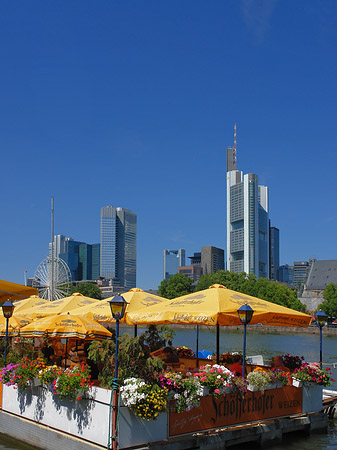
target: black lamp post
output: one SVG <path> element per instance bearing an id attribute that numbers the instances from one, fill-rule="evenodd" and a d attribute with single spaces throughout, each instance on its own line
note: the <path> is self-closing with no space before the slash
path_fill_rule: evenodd
<path id="1" fill-rule="evenodd" d="M 9 301 L 4 302 L 2 305 L 3 316 L 6 318 L 6 330 L 5 343 L 4 360 L 4 364 L 6 364 L 7 346 L 8 336 L 8 332 L 9 318 L 12 317 L 15 306 L 12 302 L 8 300 Z"/>
<path id="2" fill-rule="evenodd" d="M 245 374 L 245 363 L 246 343 L 246 328 L 247 324 L 251 321 L 254 311 L 250 306 L 246 304 L 247 305 L 243 305 L 237 310 L 240 321 L 244 324 L 244 332 L 243 353 L 243 366 L 242 375 L 244 378 Z"/>
<path id="3" fill-rule="evenodd" d="M 328 316 L 322 311 L 318 311 L 315 315 L 315 318 L 320 329 L 320 367 L 322 370 L 322 328 L 325 326 L 326 320 Z"/>
<path id="4" fill-rule="evenodd" d="M 110 417 L 112 413 L 112 428 L 113 432 L 111 436 L 111 428 L 109 425 L 109 439 L 108 448 L 117 449 L 117 430 L 118 408 L 118 391 L 119 387 L 118 382 L 118 349 L 119 327 L 119 321 L 123 318 L 126 308 L 127 304 L 125 300 L 122 296 L 118 294 L 108 301 L 110 305 L 112 317 L 116 320 L 116 334 L 115 367 L 115 376 L 112 382 L 112 393 L 113 397 L 110 406 Z"/>

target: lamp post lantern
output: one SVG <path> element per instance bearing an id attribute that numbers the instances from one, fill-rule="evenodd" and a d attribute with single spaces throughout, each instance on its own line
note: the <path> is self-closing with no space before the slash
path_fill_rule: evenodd
<path id="1" fill-rule="evenodd" d="M 116 335 L 115 358 L 115 376 L 112 382 L 112 397 L 110 405 L 110 419 L 112 417 L 112 429 L 113 431 L 111 435 L 111 428 L 109 425 L 109 437 L 108 448 L 115 450 L 117 449 L 117 437 L 118 403 L 118 391 L 119 387 L 118 380 L 118 349 L 119 327 L 119 321 L 123 318 L 126 308 L 127 304 L 125 300 L 121 295 L 118 294 L 108 301 L 110 307 L 112 316 L 116 321 Z"/>
<path id="2" fill-rule="evenodd" d="M 320 329 L 320 367 L 322 370 L 322 329 L 325 325 L 327 317 L 328 317 L 324 312 L 320 310 L 315 314 L 315 318 Z"/>
<path id="3" fill-rule="evenodd" d="M 249 305 L 245 304 L 246 305 L 243 305 L 237 310 L 240 321 L 244 326 L 243 350 L 243 364 L 242 375 L 244 378 L 245 374 L 245 363 L 246 343 L 246 328 L 247 324 L 251 321 L 254 311 Z"/>
<path id="4" fill-rule="evenodd" d="M 6 319 L 6 330 L 5 341 L 4 360 L 4 364 L 6 364 L 7 347 L 8 337 L 8 329 L 9 321 L 10 317 L 12 317 L 15 306 L 11 301 L 8 300 L 2 304 L 2 307 L 3 315 Z"/>

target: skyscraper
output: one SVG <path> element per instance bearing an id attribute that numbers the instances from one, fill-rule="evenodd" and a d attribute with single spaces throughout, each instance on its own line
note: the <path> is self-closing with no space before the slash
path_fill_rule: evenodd
<path id="1" fill-rule="evenodd" d="M 136 248 L 137 226 L 137 215 L 126 208 L 108 206 L 101 208 L 101 246 L 100 275 L 105 278 L 111 280 L 111 285 L 120 286 L 130 289 L 136 286 Z"/>
<path id="2" fill-rule="evenodd" d="M 87 244 L 83 242 L 76 241 L 69 237 L 62 235 L 56 235 L 54 238 L 54 256 L 60 258 L 66 262 L 71 272 L 72 277 L 72 281 L 95 280 L 99 278 L 99 262 L 100 244 Z M 49 243 L 49 250 L 51 255 L 51 243 Z"/>
<path id="3" fill-rule="evenodd" d="M 220 270 L 224 270 L 224 250 L 213 246 L 205 246 L 201 248 L 201 266 L 203 270 L 203 274 L 208 274 L 215 273 Z"/>
<path id="4" fill-rule="evenodd" d="M 185 249 L 180 248 L 179 250 L 164 250 L 163 253 L 163 279 L 168 280 L 170 276 L 175 274 L 178 273 L 178 267 L 185 266 Z"/>
<path id="5" fill-rule="evenodd" d="M 235 124 L 234 141 L 234 146 L 227 149 L 227 270 L 239 273 L 243 272 L 255 274 L 257 278 L 269 276 L 269 237 L 268 214 L 268 187 L 264 186 L 258 185 L 258 178 L 256 174 L 250 173 L 244 175 L 242 171 L 237 170 L 236 135 L 236 126 Z"/>
<path id="6" fill-rule="evenodd" d="M 269 223 L 269 278 L 274 281 L 278 279 L 277 277 L 279 265 L 279 229 L 270 225 L 270 220 Z"/>

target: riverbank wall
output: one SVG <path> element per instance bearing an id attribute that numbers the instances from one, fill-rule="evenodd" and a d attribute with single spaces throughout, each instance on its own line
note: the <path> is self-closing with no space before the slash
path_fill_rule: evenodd
<path id="1" fill-rule="evenodd" d="M 319 335 L 320 331 L 319 327 L 315 326 L 303 327 L 278 327 L 259 324 L 255 325 L 247 325 L 247 332 L 253 334 L 264 334 L 287 335 L 296 335 L 301 334 L 305 335 L 309 334 L 311 335 L 315 334 Z M 323 336 L 332 336 L 337 337 L 337 327 L 323 327 L 322 332 Z M 221 330 L 233 332 L 237 332 L 239 334 L 243 334 L 243 326 L 226 326 L 221 328 Z M 170 325 L 170 328 L 177 329 L 188 329 L 195 330 L 197 326 L 193 325 Z M 206 326 L 199 326 L 199 330 L 205 329 L 210 330 L 216 330 L 216 327 Z M 123 326 L 130 328 L 126 325 Z"/>

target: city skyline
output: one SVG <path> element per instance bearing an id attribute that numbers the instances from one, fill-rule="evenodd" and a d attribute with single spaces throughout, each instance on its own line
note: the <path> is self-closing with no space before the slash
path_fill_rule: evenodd
<path id="1" fill-rule="evenodd" d="M 162 251 L 166 248 L 184 248 L 189 256 L 205 245 L 226 249 L 226 149 L 233 144 L 233 127 L 236 122 L 240 171 L 259 174 L 258 183 L 269 187 L 270 218 L 280 232 L 280 266 L 310 259 L 328 260 L 337 258 L 335 191 L 337 95 L 336 26 L 337 4 L 330 0 L 322 3 L 263 1 L 213 2 L 187 1 L 182 4 L 154 2 L 135 3 L 102 1 L 99 5 L 82 2 L 78 8 L 64 2 L 52 5 L 38 0 L 32 4 L 23 4 L 18 8 L 10 2 L 1 6 L 0 31 L 2 39 L 1 104 L 0 110 L 2 163 L 1 279 L 23 284 L 25 270 L 29 279 L 48 252 L 48 244 L 51 240 L 50 199 L 55 198 L 55 234 L 70 236 L 80 242 L 96 243 L 100 241 L 100 209 L 102 205 L 120 205 L 137 213 L 137 286 L 143 289 L 156 288 L 162 279 Z"/>

